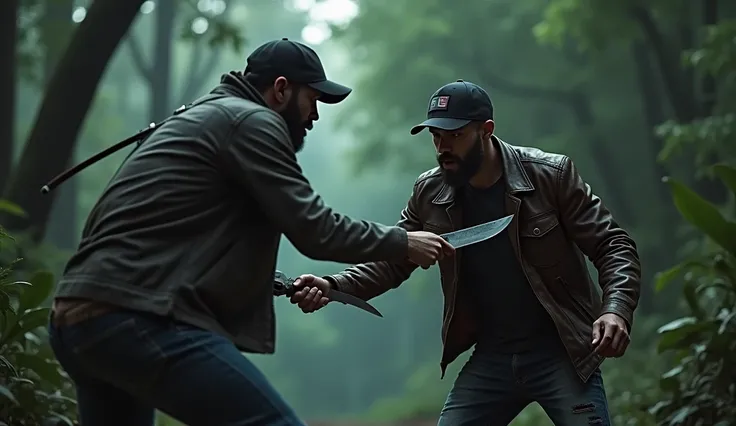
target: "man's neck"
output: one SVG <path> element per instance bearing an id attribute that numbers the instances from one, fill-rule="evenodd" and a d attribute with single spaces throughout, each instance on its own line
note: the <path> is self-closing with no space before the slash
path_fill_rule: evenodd
<path id="1" fill-rule="evenodd" d="M 489 140 L 486 144 L 482 163 L 477 173 L 471 178 L 469 182 L 472 187 L 480 189 L 488 188 L 495 184 L 501 177 L 503 173 L 503 168 L 500 155 L 495 145 Z"/>

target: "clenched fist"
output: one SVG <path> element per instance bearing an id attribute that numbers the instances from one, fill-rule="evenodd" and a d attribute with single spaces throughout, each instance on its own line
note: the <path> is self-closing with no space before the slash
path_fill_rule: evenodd
<path id="1" fill-rule="evenodd" d="M 304 313 L 310 313 L 318 310 L 325 306 L 329 301 L 329 293 L 331 289 L 330 283 L 325 279 L 309 274 L 305 274 L 298 277 L 294 282 L 294 286 L 297 290 L 295 294 L 290 297 L 291 303 L 298 305 Z"/>
<path id="2" fill-rule="evenodd" d="M 427 269 L 435 263 L 447 256 L 453 255 L 455 250 L 450 243 L 440 236 L 430 232 L 424 231 L 417 231 L 413 232 L 408 232 L 408 256 L 410 261 L 425 269 Z"/>

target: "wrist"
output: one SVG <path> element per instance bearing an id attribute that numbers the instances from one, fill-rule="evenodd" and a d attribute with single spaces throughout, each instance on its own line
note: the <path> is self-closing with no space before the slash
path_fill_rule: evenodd
<path id="1" fill-rule="evenodd" d="M 336 279 L 332 276 L 328 275 L 329 276 L 323 276 L 322 278 L 329 284 L 330 290 L 335 290 L 340 291 L 338 283 Z"/>

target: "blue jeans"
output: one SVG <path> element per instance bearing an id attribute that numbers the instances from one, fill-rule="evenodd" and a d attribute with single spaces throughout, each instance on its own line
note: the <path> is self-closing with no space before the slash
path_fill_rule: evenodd
<path id="1" fill-rule="evenodd" d="M 157 408 L 189 426 L 243 426 L 248 425 L 281 426 L 304 425 L 257 368 L 226 339 L 216 334 L 162 317 L 132 312 L 113 312 L 69 326 L 60 327 L 50 326 L 51 345 L 58 360 L 76 385 L 80 423 L 84 426 L 153 426 Z"/>
<path id="2" fill-rule="evenodd" d="M 530 402 L 538 402 L 556 426 L 610 426 L 607 402 L 601 374 L 599 370 L 584 384 L 579 377 L 560 342 L 552 348 L 519 354 L 503 354 L 476 350 L 461 371 L 447 399 L 437 426 L 507 426 Z"/>

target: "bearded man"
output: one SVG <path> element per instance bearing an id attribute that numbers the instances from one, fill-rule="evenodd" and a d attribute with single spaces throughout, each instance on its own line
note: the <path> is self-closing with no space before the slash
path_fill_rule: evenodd
<path id="1" fill-rule="evenodd" d="M 444 346 L 441 362 L 442 371 L 462 353 L 475 346 L 472 356 L 462 369 L 440 415 L 439 426 L 497 426 L 509 424 L 530 402 L 538 402 L 557 426 L 611 425 L 600 368 L 604 358 L 624 355 L 640 293 L 640 265 L 634 241 L 616 222 L 612 215 L 581 177 L 569 157 L 506 143 L 494 135 L 493 105 L 486 91 L 472 83 L 459 80 L 437 90 L 430 99 L 427 120 L 410 130 L 414 135 L 426 128 L 431 132 L 439 166 L 420 175 L 398 225 L 410 231 L 425 230 L 441 234 L 514 215 L 509 227 L 496 237 L 457 250 L 455 256 L 439 261 L 444 303 L 442 338 Z M 323 278 L 303 274 L 295 283 L 300 289 L 291 299 L 307 313 L 325 306 L 332 288 L 368 300 L 402 284 L 417 267 L 408 262 L 380 261 L 355 265 L 340 273 Z M 598 268 L 600 290 L 591 280 L 583 254 Z"/>
<path id="2" fill-rule="evenodd" d="M 307 132 L 318 119 L 317 101 L 334 105 L 347 97 L 351 89 L 328 80 L 316 52 L 302 44 L 284 39 L 263 44 L 249 56 L 245 73 L 230 72 L 212 92 L 161 123 L 120 168 L 90 213 L 79 248 L 71 258 L 57 287 L 49 333 L 54 353 L 76 386 L 80 424 L 88 426 L 153 426 L 156 408 L 191 426 L 287 426 L 304 425 L 256 367 L 240 352 L 273 353 L 274 347 L 273 283 L 278 246 L 283 233 L 303 255 L 316 259 L 342 262 L 409 261 L 426 268 L 453 249 L 442 238 L 429 232 L 408 232 L 403 228 L 355 220 L 330 210 L 304 177 L 296 159 Z"/>

